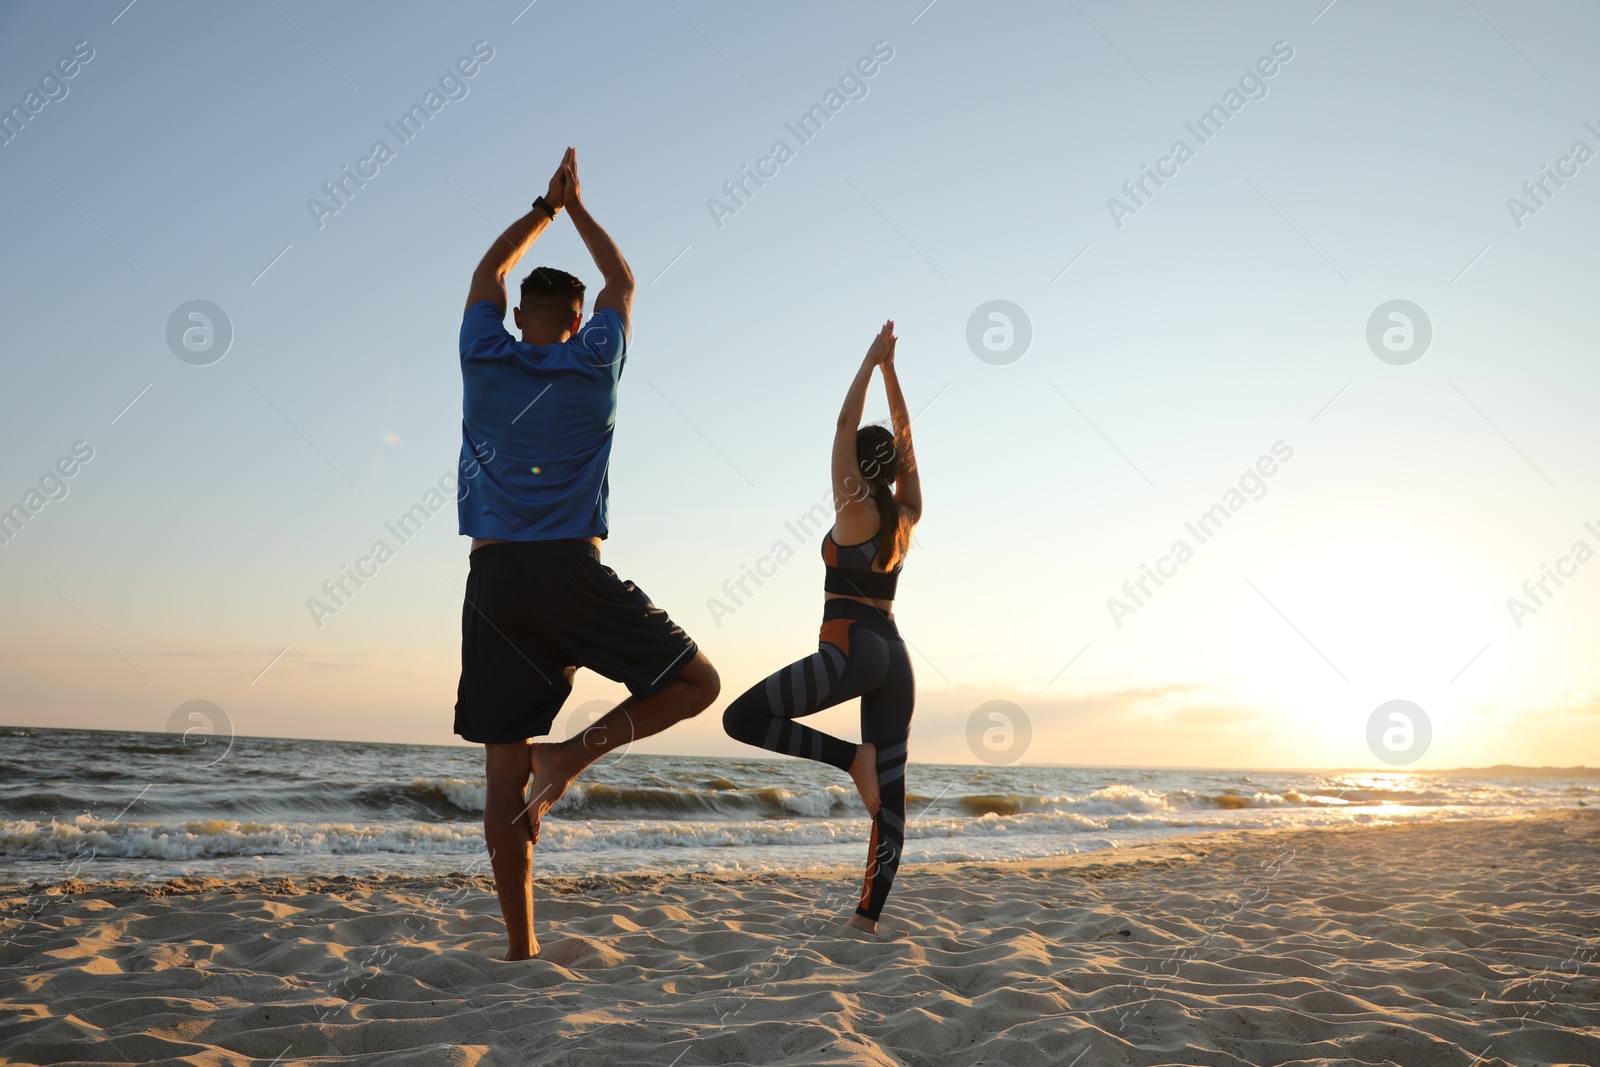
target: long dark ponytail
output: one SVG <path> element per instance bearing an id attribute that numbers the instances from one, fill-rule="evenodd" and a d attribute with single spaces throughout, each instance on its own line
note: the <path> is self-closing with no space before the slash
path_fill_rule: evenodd
<path id="1" fill-rule="evenodd" d="M 876 538 L 875 562 L 885 571 L 891 570 L 904 558 L 907 536 L 893 489 L 898 472 L 899 458 L 892 431 L 885 426 L 874 424 L 861 427 L 857 435 L 857 457 L 859 471 L 872 490 L 872 496 L 880 516 L 880 528 Z"/>

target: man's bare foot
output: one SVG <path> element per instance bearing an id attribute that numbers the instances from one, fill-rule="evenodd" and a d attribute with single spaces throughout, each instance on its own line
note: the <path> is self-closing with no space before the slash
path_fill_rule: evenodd
<path id="1" fill-rule="evenodd" d="M 867 918 L 857 913 L 847 922 L 846 926 L 871 934 L 875 934 L 877 930 L 877 922 Z"/>
<path id="2" fill-rule="evenodd" d="M 865 742 L 857 746 L 855 757 L 848 772 L 854 781 L 860 796 L 869 814 L 875 817 L 881 805 L 876 764 L 877 752 L 875 745 Z"/>
<path id="3" fill-rule="evenodd" d="M 537 844 L 540 834 L 542 818 L 561 797 L 569 786 L 573 776 L 563 774 L 551 751 L 555 746 L 545 743 L 534 743 L 529 746 L 530 752 L 531 781 L 529 787 L 529 805 L 527 811 L 532 841 Z"/>
<path id="4" fill-rule="evenodd" d="M 540 955 L 540 946 L 536 938 L 532 940 L 531 951 L 524 953 L 520 953 L 509 949 L 507 953 L 502 959 L 507 962 L 514 962 L 536 958 Z"/>

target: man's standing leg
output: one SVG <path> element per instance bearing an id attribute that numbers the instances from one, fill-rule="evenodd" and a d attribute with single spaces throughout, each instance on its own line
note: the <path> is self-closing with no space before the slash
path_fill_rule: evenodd
<path id="1" fill-rule="evenodd" d="M 532 854 L 534 833 L 527 815 L 525 791 L 529 775 L 529 737 L 545 733 L 570 690 L 570 671 L 559 667 L 560 657 L 529 630 L 528 605 L 540 601 L 542 591 L 527 584 L 529 547 L 491 543 L 472 552 L 462 614 L 462 670 L 456 703 L 455 733 L 485 747 L 484 828 L 497 894 L 509 937 L 506 960 L 528 959 L 538 952 L 533 929 Z"/>
<path id="2" fill-rule="evenodd" d="M 498 898 L 509 938 L 508 961 L 527 959 L 537 955 L 539 948 L 533 928 L 533 900 L 532 867 L 534 840 L 525 792 L 529 777 L 530 747 L 526 742 L 486 745 L 486 778 L 484 826 Z"/>

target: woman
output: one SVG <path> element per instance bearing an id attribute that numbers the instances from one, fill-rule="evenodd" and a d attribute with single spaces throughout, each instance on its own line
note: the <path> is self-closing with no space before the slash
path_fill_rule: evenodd
<path id="1" fill-rule="evenodd" d="M 826 567 L 824 613 L 817 653 L 780 670 L 733 701 L 724 714 L 724 729 L 734 738 L 768 750 L 830 763 L 851 776 L 873 821 L 866 872 L 859 905 L 849 926 L 873 933 L 895 876 L 904 845 L 907 743 L 914 702 L 914 674 L 891 613 L 896 584 L 922 506 L 919 477 L 912 449 L 909 417 L 893 364 L 896 340 L 891 319 L 876 336 L 846 395 L 831 451 L 836 519 L 821 548 Z M 860 697 L 862 743 L 852 744 L 802 724 L 796 719 Z M 894 427 L 893 433 L 881 425 L 859 426 L 874 367 L 881 369 Z"/>

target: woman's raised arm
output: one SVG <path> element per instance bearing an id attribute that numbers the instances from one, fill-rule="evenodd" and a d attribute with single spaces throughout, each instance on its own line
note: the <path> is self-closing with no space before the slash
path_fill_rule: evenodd
<path id="1" fill-rule="evenodd" d="M 866 486 L 859 472 L 857 449 L 857 434 L 865 405 L 866 395 L 874 367 L 878 366 L 893 348 L 893 323 L 890 319 L 874 338 L 848 390 L 837 420 L 831 464 L 836 517 L 850 526 L 858 525 L 853 520 L 860 519 L 860 524 L 868 527 L 865 535 L 870 535 L 872 509 Z M 849 538 L 855 533 L 847 529 L 839 532 Z"/>
<path id="2" fill-rule="evenodd" d="M 897 376 L 894 361 L 896 337 L 891 337 L 884 357 L 879 364 L 883 377 L 894 430 L 897 458 L 896 501 L 913 524 L 920 520 L 923 504 L 918 470 L 912 442 L 911 420 Z"/>

